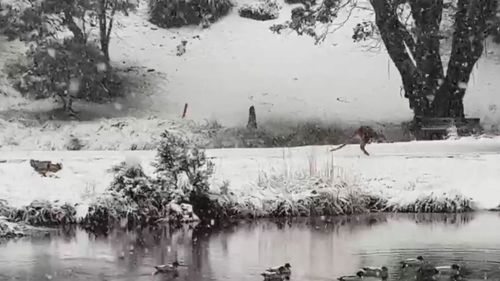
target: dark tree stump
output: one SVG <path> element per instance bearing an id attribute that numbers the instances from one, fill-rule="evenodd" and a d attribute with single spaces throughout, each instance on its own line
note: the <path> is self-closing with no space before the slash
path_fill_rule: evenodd
<path id="1" fill-rule="evenodd" d="M 251 106 L 249 109 L 249 116 L 247 125 L 247 129 L 257 129 L 257 128 L 256 114 L 254 106 Z"/>
<path id="2" fill-rule="evenodd" d="M 188 105 L 188 103 L 185 103 L 183 112 L 182 117 L 183 118 L 185 118 L 187 113 Z"/>

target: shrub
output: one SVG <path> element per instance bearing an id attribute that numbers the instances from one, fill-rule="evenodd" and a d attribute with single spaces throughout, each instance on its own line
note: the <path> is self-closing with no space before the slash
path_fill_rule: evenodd
<path id="1" fill-rule="evenodd" d="M 117 171 L 114 179 L 107 191 L 106 195 L 100 198 L 90 206 L 87 214 L 82 223 L 86 229 L 96 229 L 105 230 L 114 224 L 121 222 L 128 226 L 153 224 L 164 215 L 165 206 L 168 202 L 168 194 L 162 192 L 154 186 L 151 180 L 143 171 L 142 167 L 137 164 L 130 165 L 123 162 L 119 167 L 114 167 Z"/>
<path id="2" fill-rule="evenodd" d="M 313 6 L 311 5 L 316 5 L 316 1 L 314 0 L 285 0 L 285 3 L 288 4 L 300 4 L 309 5 Z"/>
<path id="3" fill-rule="evenodd" d="M 255 3 L 247 4 L 243 5 L 238 11 L 240 16 L 243 17 L 262 21 L 276 19 L 279 17 L 279 11 L 282 7 L 274 0 L 261 0 Z"/>
<path id="4" fill-rule="evenodd" d="M 105 196 L 101 197 L 90 206 L 87 214 L 82 221 L 84 228 L 97 232 L 107 232 L 111 226 L 119 224 L 123 227 L 127 227 L 153 225 L 163 222 L 168 222 L 175 223 L 197 221 L 198 219 L 190 205 L 183 202 L 177 202 L 178 196 L 174 189 L 164 188 L 158 181 L 154 181 L 145 174 L 141 166 L 137 163 L 123 163 L 110 169 L 116 171 L 116 175 Z"/>
<path id="5" fill-rule="evenodd" d="M 207 218 L 211 213 L 211 201 L 208 196 L 209 186 L 209 179 L 213 172 L 213 163 L 207 160 L 205 153 L 201 147 L 193 142 L 172 133 L 166 131 L 160 136 L 162 137 L 158 149 L 155 163 L 153 163 L 156 169 L 156 182 L 161 186 L 162 190 L 169 191 L 172 201 L 176 203 L 190 202 L 198 214 L 201 214 L 202 218 Z"/>
<path id="6" fill-rule="evenodd" d="M 161 140 L 157 151 L 156 162 L 152 164 L 156 167 L 157 182 L 162 186 L 163 190 L 170 190 L 178 196 L 180 201 L 186 200 L 192 192 L 199 193 L 206 193 L 209 189 L 208 179 L 213 174 L 213 163 L 207 160 L 204 150 L 196 144 L 186 139 L 172 133 L 165 131 L 161 136 Z"/>
<path id="7" fill-rule="evenodd" d="M 150 12 L 150 20 L 152 23 L 164 28 L 179 27 L 187 25 L 197 25 L 201 24 L 206 27 L 228 13 L 232 7 L 230 0 L 193 0 L 189 1 L 183 0 L 150 0 L 149 6 Z"/>
<path id="8" fill-rule="evenodd" d="M 30 205 L 17 209 L 12 210 L 9 216 L 9 220 L 16 222 L 22 222 L 34 226 L 54 226 L 74 224 L 76 223 L 76 210 L 73 206 L 66 203 L 62 205 L 54 204 L 47 201 L 39 201 L 35 200 Z"/>
<path id="9" fill-rule="evenodd" d="M 109 65 L 101 51 L 94 45 L 77 43 L 71 40 L 66 40 L 62 43 L 56 42 L 47 42 L 31 48 L 26 55 L 27 60 L 26 64 L 18 63 L 9 66 L 8 71 L 9 76 L 14 82 L 15 87 L 22 93 L 35 99 L 46 98 L 56 95 L 62 98 L 65 105 L 69 96 L 76 99 L 98 102 L 108 101 L 112 98 L 118 96 L 120 92 L 120 80 Z"/>

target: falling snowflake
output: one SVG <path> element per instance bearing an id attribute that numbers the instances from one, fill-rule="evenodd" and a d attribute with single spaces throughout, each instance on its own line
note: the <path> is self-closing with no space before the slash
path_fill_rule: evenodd
<path id="1" fill-rule="evenodd" d="M 115 109 L 121 111 L 123 109 L 123 105 L 119 103 L 116 102 L 113 104 Z"/>
<path id="2" fill-rule="evenodd" d="M 101 72 L 105 72 L 107 69 L 107 65 L 103 62 L 99 63 L 97 63 L 96 66 L 98 71 Z"/>
<path id="3" fill-rule="evenodd" d="M 465 82 L 459 82 L 458 85 L 459 88 L 462 89 L 467 89 L 467 83 Z"/>
<path id="4" fill-rule="evenodd" d="M 47 51 L 48 55 L 53 58 L 56 58 L 56 50 L 52 48 L 48 48 Z"/>
<path id="5" fill-rule="evenodd" d="M 441 86 L 444 82 L 444 80 L 442 79 L 438 79 L 437 81 L 439 86 Z"/>
<path id="6" fill-rule="evenodd" d="M 72 78 L 70 81 L 69 89 L 68 87 L 69 92 L 73 94 L 78 92 L 80 87 L 80 80 L 76 78 Z"/>

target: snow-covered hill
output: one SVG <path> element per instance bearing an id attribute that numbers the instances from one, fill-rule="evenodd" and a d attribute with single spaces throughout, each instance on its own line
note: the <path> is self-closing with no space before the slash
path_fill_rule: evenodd
<path id="1" fill-rule="evenodd" d="M 260 22 L 239 17 L 235 8 L 230 14 L 208 28 L 190 27 L 168 30 L 159 28 L 147 22 L 147 8 L 144 3 L 136 13 L 118 19 L 111 43 L 111 57 L 116 66 L 127 67 L 132 66 L 156 71 L 146 74 L 155 78 L 153 83 L 145 88 L 139 88 L 127 99 L 118 101 L 114 104 L 102 105 L 79 104 L 76 109 L 90 112 L 98 117 L 123 117 L 132 116 L 142 118 L 153 114 L 163 118 L 179 117 L 185 102 L 189 103 L 188 117 L 198 120 L 215 119 L 228 126 L 245 124 L 249 105 L 256 105 L 257 117 L 261 120 L 281 117 L 288 120 L 321 119 L 329 122 L 374 120 L 399 121 L 410 118 L 411 113 L 407 102 L 400 94 L 400 77 L 383 49 L 378 53 L 368 52 L 350 40 L 352 27 L 364 17 L 356 15 L 322 45 L 315 46 L 310 38 L 297 36 L 293 34 L 276 35 L 271 33 L 268 28 L 271 24 L 287 20 L 292 6 L 283 3 L 280 19 L 274 21 Z M 479 62 L 470 83 L 466 99 L 466 110 L 469 115 L 480 117 L 488 124 L 496 123 L 500 118 L 500 114 L 497 109 L 500 104 L 500 96 L 495 93 L 500 86 L 498 58 L 499 47 L 491 44 L 487 48 L 488 55 Z M 15 117 L 21 109 L 37 110 L 37 106 L 47 112 L 49 106 L 46 101 L 15 106 L 7 97 L 0 97 L 0 112 L 2 116 Z M 17 50 L 22 50 L 17 43 L 0 42 L 1 64 Z M 188 40 L 186 55 L 179 57 L 175 55 L 176 46 L 183 38 Z M 237 0 L 238 6 L 251 0 Z"/>

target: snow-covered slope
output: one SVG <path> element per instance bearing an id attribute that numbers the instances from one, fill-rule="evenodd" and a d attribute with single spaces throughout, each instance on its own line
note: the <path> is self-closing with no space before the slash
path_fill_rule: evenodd
<path id="1" fill-rule="evenodd" d="M 411 113 L 407 102 L 400 94 L 400 77 L 383 49 L 380 53 L 368 52 L 353 43 L 350 37 L 353 26 L 362 19 L 362 15 L 355 15 L 323 44 L 316 47 L 310 38 L 297 36 L 293 34 L 276 35 L 271 33 L 268 28 L 271 24 L 288 19 L 292 5 L 283 4 L 280 18 L 274 21 L 260 22 L 239 17 L 235 8 L 231 13 L 207 29 L 192 27 L 164 30 L 147 22 L 147 8 L 144 3 L 137 12 L 127 17 L 119 17 L 111 43 L 111 56 L 114 63 L 120 66 L 135 66 L 156 70 L 148 75 L 155 75 L 155 81 L 150 87 L 136 89 L 129 99 L 119 101 L 122 105 L 75 106 L 101 116 L 125 116 L 144 117 L 153 114 L 163 118 L 178 117 L 185 102 L 189 103 L 188 117 L 200 120 L 213 117 L 226 126 L 245 124 L 249 105 L 255 105 L 259 120 L 281 117 L 291 119 L 319 118 L 330 122 L 335 121 L 384 120 L 397 121 L 409 118 Z M 498 46 L 489 45 L 487 49 L 488 55 L 479 62 L 470 83 L 465 102 L 467 113 L 481 118 L 488 123 L 496 123 L 500 118 L 497 108 L 500 104 L 500 96 L 495 93 L 500 86 L 498 58 Z M 188 40 L 187 53 L 179 57 L 175 55 L 176 46 L 183 38 Z M 2 100 L 1 111 L 13 109 Z M 236 0 L 237 6 L 252 0 Z M 40 107 L 46 108 L 46 104 L 39 104 Z"/>

